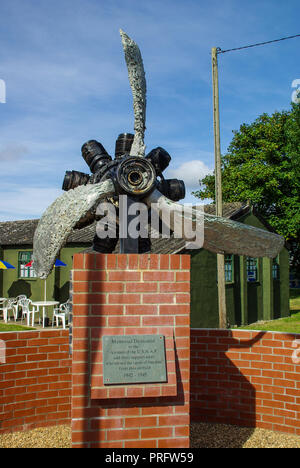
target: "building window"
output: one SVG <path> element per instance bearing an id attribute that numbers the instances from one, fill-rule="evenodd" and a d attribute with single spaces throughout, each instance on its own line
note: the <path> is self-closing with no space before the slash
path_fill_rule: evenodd
<path id="1" fill-rule="evenodd" d="M 29 263 L 32 259 L 32 252 L 26 251 L 28 252 L 19 252 L 18 259 L 18 274 L 19 278 L 36 278 L 36 274 L 33 268 L 31 267 L 26 267 L 25 265 Z"/>
<path id="2" fill-rule="evenodd" d="M 230 283 L 234 281 L 233 279 L 234 277 L 234 256 L 232 255 L 225 255 L 225 281 L 226 283 Z"/>
<path id="3" fill-rule="evenodd" d="M 257 258 L 253 258 L 249 257 L 247 259 L 247 281 L 250 282 L 254 282 L 258 281 L 258 262 Z"/>
<path id="4" fill-rule="evenodd" d="M 272 276 L 274 280 L 279 280 L 280 278 L 280 269 L 279 260 L 277 256 L 274 260 L 273 258 L 272 272 Z"/>

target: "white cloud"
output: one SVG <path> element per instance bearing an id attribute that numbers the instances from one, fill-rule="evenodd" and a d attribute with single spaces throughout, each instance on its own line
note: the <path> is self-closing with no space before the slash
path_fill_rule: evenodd
<path id="1" fill-rule="evenodd" d="M 188 194 L 199 187 L 199 179 L 212 172 L 213 160 L 213 136 L 211 82 L 211 47 L 215 45 L 225 49 L 253 42 L 279 36 L 278 16 L 282 19 L 281 27 L 297 27 L 297 16 L 279 2 L 270 11 L 269 2 L 248 2 L 246 7 L 236 0 L 230 0 L 220 7 L 219 0 L 208 2 L 171 0 L 144 2 L 129 0 L 107 2 L 96 0 L 38 0 L 1 1 L 1 15 L 5 20 L 5 27 L 0 30 L 1 46 L 0 79 L 4 79 L 7 86 L 6 104 L 1 106 L 0 172 L 3 180 L 13 181 L 14 187 L 0 188 L 0 211 L 13 219 L 22 216 L 40 215 L 49 203 L 47 193 L 58 193 L 66 169 L 90 172 L 80 155 L 81 145 L 90 138 L 101 141 L 109 153 L 113 154 L 115 141 L 119 133 L 133 131 L 132 97 L 118 28 L 124 29 L 140 46 L 145 67 L 147 83 L 147 98 L 146 137 L 147 152 L 158 145 L 164 147 L 173 158 L 165 177 L 176 177 L 185 181 Z M 222 153 L 232 139 L 232 129 L 237 129 L 242 122 L 249 122 L 261 113 L 288 106 L 291 98 L 291 81 L 298 77 L 294 41 L 286 41 L 269 47 L 260 48 L 219 56 Z"/>
<path id="2" fill-rule="evenodd" d="M 189 191 L 199 188 L 199 180 L 203 178 L 208 174 L 212 174 L 213 170 L 210 168 L 203 162 L 199 160 L 191 160 L 183 163 L 176 168 L 170 168 L 168 171 L 168 177 L 173 178 L 177 178 L 182 180 L 185 182 L 186 188 Z"/>
<path id="3" fill-rule="evenodd" d="M 0 150 L 0 161 L 13 161 L 18 160 L 25 154 L 29 152 L 28 148 L 25 145 L 21 144 L 14 144 L 10 143 L 12 144 L 8 144 L 1 149 Z"/>
<path id="4" fill-rule="evenodd" d="M 4 184 L 1 189 L 0 200 L 0 220 L 3 221 L 34 218 L 39 218 L 50 204 L 52 204 L 55 199 L 62 194 L 61 190 L 55 188 L 47 187 L 43 188 L 39 187 L 29 187 L 11 184 Z"/>

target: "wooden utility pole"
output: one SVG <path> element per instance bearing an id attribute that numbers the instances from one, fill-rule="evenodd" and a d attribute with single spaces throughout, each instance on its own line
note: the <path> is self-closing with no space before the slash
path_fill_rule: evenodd
<path id="1" fill-rule="evenodd" d="M 221 165 L 220 133 L 219 101 L 218 69 L 218 50 L 215 46 L 212 50 L 212 70 L 213 92 L 213 111 L 214 133 L 215 164 L 215 193 L 216 215 L 221 216 L 223 215 L 222 204 L 222 188 Z M 227 328 L 226 303 L 225 278 L 225 258 L 224 254 L 217 254 L 217 268 L 218 290 L 219 320 L 219 328 Z"/>

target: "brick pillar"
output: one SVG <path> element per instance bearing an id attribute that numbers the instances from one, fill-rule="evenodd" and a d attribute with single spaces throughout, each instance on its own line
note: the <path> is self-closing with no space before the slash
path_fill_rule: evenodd
<path id="1" fill-rule="evenodd" d="M 73 380 L 72 403 L 72 439 L 73 447 L 131 448 L 189 448 L 189 389 L 190 353 L 190 257 L 186 255 L 124 254 L 91 254 L 75 254 L 73 269 Z M 143 335 L 163 335 L 165 339 L 167 374 L 167 380 L 160 383 L 140 383 L 104 385 L 103 374 L 102 338 L 106 335 L 112 336 Z"/>

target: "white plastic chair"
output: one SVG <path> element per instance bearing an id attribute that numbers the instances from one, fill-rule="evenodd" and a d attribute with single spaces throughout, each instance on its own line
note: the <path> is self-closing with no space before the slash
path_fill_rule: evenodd
<path id="1" fill-rule="evenodd" d="M 18 317 L 19 307 L 22 300 L 27 299 L 27 296 L 25 295 L 20 295 L 16 297 L 16 299 L 17 303 L 14 305 L 15 309 L 15 321 L 17 321 Z"/>
<path id="2" fill-rule="evenodd" d="M 7 323 L 10 319 L 9 315 L 9 311 L 12 310 L 13 312 L 14 319 L 16 322 L 16 306 L 17 302 L 15 298 L 9 298 L 8 300 L 7 298 L 3 305 L 3 314 L 4 322 Z"/>
<path id="3" fill-rule="evenodd" d="M 26 317 L 27 319 L 27 326 L 30 326 L 30 317 L 32 317 L 32 326 L 34 326 L 34 322 L 35 314 L 37 311 L 39 314 L 39 309 L 32 305 L 32 301 L 29 299 L 22 299 L 19 301 L 19 305 L 20 305 L 22 310 L 22 314 L 21 321 L 23 321 L 23 318 Z M 39 317 L 39 321 L 40 323 L 40 319 Z"/>
<path id="4" fill-rule="evenodd" d="M 70 311 L 70 304 L 69 299 L 66 303 L 60 304 L 60 306 L 59 307 L 54 309 L 52 321 L 52 328 L 54 324 L 54 320 L 56 320 L 56 325 L 58 328 L 59 324 L 59 320 L 63 321 L 62 322 L 62 325 L 65 330 L 66 326 L 66 320 L 68 319 Z"/>

